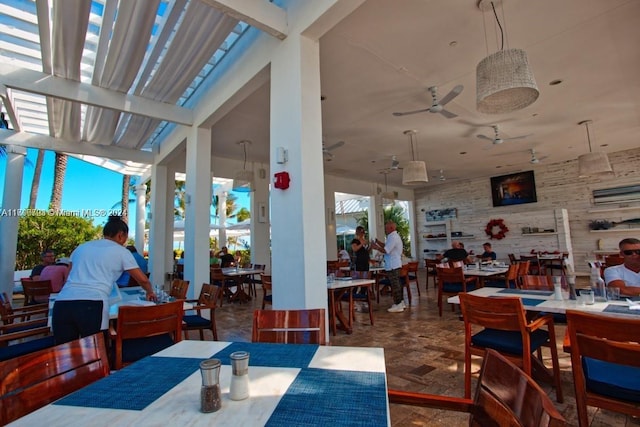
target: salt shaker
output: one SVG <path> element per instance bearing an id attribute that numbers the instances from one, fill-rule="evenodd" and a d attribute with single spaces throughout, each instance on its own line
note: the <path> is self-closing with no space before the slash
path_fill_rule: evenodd
<path id="1" fill-rule="evenodd" d="M 564 300 L 563 299 L 562 292 L 561 277 L 557 276 L 553 276 L 554 290 L 554 299 L 560 301 Z"/>
<path id="2" fill-rule="evenodd" d="M 232 376 L 230 386 L 230 400 L 243 400 L 249 397 L 249 378 L 248 374 L 249 358 L 249 353 L 245 351 L 238 351 L 230 354 L 232 370 Z"/>
<path id="3" fill-rule="evenodd" d="M 221 391 L 219 383 L 219 376 L 221 364 L 221 361 L 217 359 L 210 359 L 200 362 L 200 368 L 202 377 L 201 398 L 201 412 L 208 413 L 218 411 L 221 407 Z"/>

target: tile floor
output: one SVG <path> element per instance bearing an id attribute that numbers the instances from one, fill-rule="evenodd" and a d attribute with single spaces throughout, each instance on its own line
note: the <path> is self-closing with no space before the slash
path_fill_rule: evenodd
<path id="1" fill-rule="evenodd" d="M 464 357 L 464 341 L 463 324 L 456 313 L 445 307 L 442 319 L 438 315 L 436 296 L 431 279 L 426 293 L 424 272 L 420 272 L 421 296 L 417 296 L 415 284 L 412 288 L 413 295 L 412 306 L 402 313 L 389 313 L 385 310 L 391 305 L 391 296 L 382 295 L 379 305 L 374 302 L 374 326 L 369 325 L 368 313 L 357 313 L 353 333 L 349 335 L 340 331 L 330 338 L 332 345 L 351 346 L 368 346 L 383 347 L 385 351 L 388 384 L 391 388 L 462 397 L 463 393 Z M 251 334 L 252 312 L 261 305 L 262 291 L 258 286 L 258 297 L 245 304 L 225 304 L 216 311 L 219 339 L 225 341 L 249 341 Z M 466 414 L 400 405 L 390 405 L 392 426 L 453 426 L 464 425 L 467 421 Z M 577 425 L 570 356 L 562 351 L 562 341 L 566 327 L 561 325 L 556 328 L 565 401 L 562 405 L 555 402 L 555 393 L 550 385 L 542 385 L 549 393 L 556 406 L 572 427 Z M 591 426 L 639 426 L 639 420 L 612 412 L 590 408 Z M 550 367 L 548 349 L 545 359 Z M 192 339 L 197 339 L 196 334 L 192 332 Z M 480 358 L 475 368 L 479 370 Z"/>

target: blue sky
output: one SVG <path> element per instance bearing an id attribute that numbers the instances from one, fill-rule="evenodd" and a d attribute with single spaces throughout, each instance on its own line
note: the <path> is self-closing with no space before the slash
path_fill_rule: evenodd
<path id="1" fill-rule="evenodd" d="M 112 210 L 121 199 L 122 174 L 110 170 L 69 156 L 64 185 L 61 208 L 65 210 L 85 210 L 90 209 L 94 212 Z M 53 182 L 53 174 L 55 159 L 55 154 L 51 151 L 46 151 L 41 175 L 39 192 L 36 204 L 36 209 L 47 209 L 50 201 Z M 36 149 L 28 149 L 27 158 L 31 164 L 25 164 L 20 208 L 26 208 L 28 204 L 37 153 Z M 3 199 L 6 165 L 6 158 L 1 158 L 0 163 L 0 201 Z M 248 194 L 234 192 L 238 199 L 236 203 L 241 207 L 249 208 L 250 198 Z M 135 223 L 135 206 L 130 205 L 129 219 L 131 228 Z M 104 224 L 108 220 L 106 216 L 94 217 L 94 225 Z"/>

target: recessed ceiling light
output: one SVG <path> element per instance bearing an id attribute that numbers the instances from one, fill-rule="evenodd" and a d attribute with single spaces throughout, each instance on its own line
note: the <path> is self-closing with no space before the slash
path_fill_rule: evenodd
<path id="1" fill-rule="evenodd" d="M 606 147 L 610 144 L 604 143 L 606 144 L 601 144 L 600 146 L 602 147 Z"/>
<path id="2" fill-rule="evenodd" d="M 463 152 L 465 151 L 458 153 L 462 155 L 468 154 L 466 153 L 468 152 Z"/>
<path id="3" fill-rule="evenodd" d="M 564 82 L 563 81 L 562 79 L 554 79 L 556 80 L 552 80 L 549 84 L 551 86 L 558 85 Z"/>
<path id="4" fill-rule="evenodd" d="M 498 169 L 502 167 L 503 166 L 498 165 L 497 167 L 496 165 L 496 169 Z"/>
<path id="5" fill-rule="evenodd" d="M 454 40 L 455 41 L 451 41 L 449 44 L 450 47 L 454 47 L 457 46 L 458 42 Z"/>

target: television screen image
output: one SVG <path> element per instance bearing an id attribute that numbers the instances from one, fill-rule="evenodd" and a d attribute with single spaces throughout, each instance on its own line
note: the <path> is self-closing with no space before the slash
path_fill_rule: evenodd
<path id="1" fill-rule="evenodd" d="M 493 207 L 506 206 L 537 202 L 534 174 L 532 171 L 518 173 L 494 177 L 491 178 L 491 187 L 493 203 Z"/>

